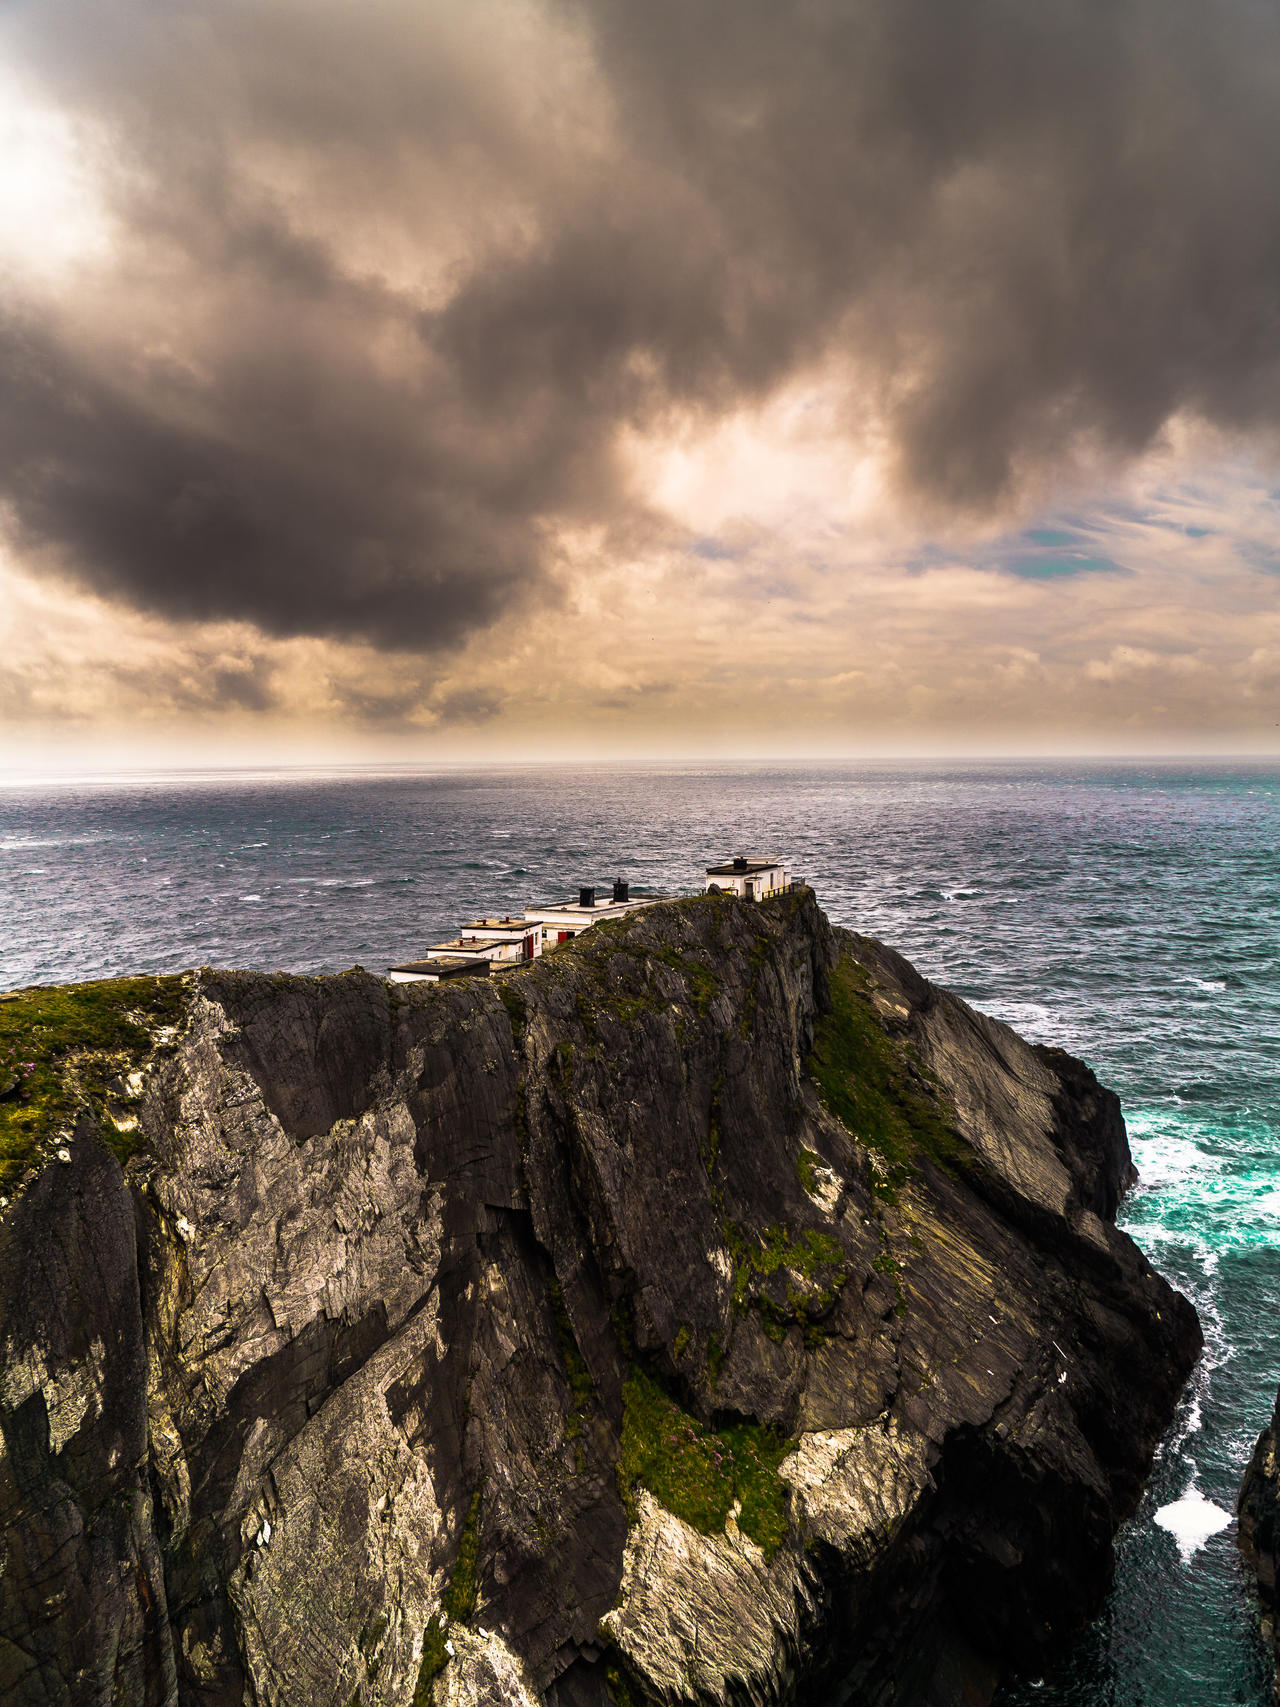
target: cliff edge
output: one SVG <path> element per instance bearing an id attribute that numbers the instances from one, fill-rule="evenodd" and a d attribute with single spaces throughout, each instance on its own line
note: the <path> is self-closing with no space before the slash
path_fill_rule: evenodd
<path id="1" fill-rule="evenodd" d="M 1263 1633 L 1273 1652 L 1277 1668 L 1277 1694 L 1280 1698 L 1280 1631 L 1277 1627 L 1277 1584 L 1280 1577 L 1280 1462 L 1277 1457 L 1277 1443 L 1280 1438 L 1280 1395 L 1270 1425 L 1261 1433 L 1241 1484 L 1237 1505 L 1239 1545 L 1257 1588 Z"/>
<path id="2" fill-rule="evenodd" d="M 394 987 L 361 971 L 325 979 L 225 973 L 21 993 L 0 1004 L 0 1037 L 18 1038 L 7 1091 L 7 1204 L 0 1219 L 0 1698 L 17 1703 L 310 1707 L 589 1707 L 854 1701 L 869 1707 L 980 1705 L 1009 1670 L 1033 1670 L 1096 1609 L 1109 1578 L 1113 1531 L 1132 1506 L 1200 1341 L 1194 1314 L 1111 1223 L 1132 1168 L 1118 1103 L 1080 1063 L 972 1011 L 877 942 L 832 929 L 804 889 L 761 905 L 710 895 L 643 911 L 492 980 Z"/>

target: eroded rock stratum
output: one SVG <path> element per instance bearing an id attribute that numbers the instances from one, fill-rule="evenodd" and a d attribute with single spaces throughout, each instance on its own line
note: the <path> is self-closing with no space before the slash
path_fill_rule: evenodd
<path id="1" fill-rule="evenodd" d="M 1280 1597 L 1277 1592 L 1280 1575 L 1280 1458 L 1277 1448 L 1280 1438 L 1280 1395 L 1272 1419 L 1258 1440 L 1242 1481 L 1237 1504 L 1239 1544 L 1257 1590 L 1263 1635 L 1271 1647 L 1277 1668 L 1275 1693 L 1280 1701 Z"/>
<path id="2" fill-rule="evenodd" d="M 987 1701 L 1002 1672 L 1034 1667 L 1097 1606 L 1110 1572 L 1112 1532 L 1132 1505 L 1200 1339 L 1193 1313 L 1111 1223 L 1131 1166 L 1118 1103 L 1080 1063 L 978 1015 L 877 943 L 831 929 L 807 890 L 761 905 L 710 896 L 652 909 L 492 981 L 393 987 L 368 974 L 297 979 L 201 971 L 165 997 L 162 1029 L 134 1014 L 130 1059 L 71 1052 L 50 1066 L 87 1089 L 71 1133 L 11 1163 L 28 1174 L 0 1220 L 0 1695 L 6 1702 L 363 1707 L 825 1702 L 930 1707 Z"/>

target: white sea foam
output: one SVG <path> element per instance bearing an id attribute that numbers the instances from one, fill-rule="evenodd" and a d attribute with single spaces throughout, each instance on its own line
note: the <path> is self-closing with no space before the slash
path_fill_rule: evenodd
<path id="1" fill-rule="evenodd" d="M 368 887 L 387 879 L 364 878 L 346 875 L 322 878 L 309 876 L 284 879 L 287 884 L 304 885 L 319 889 L 342 889 Z"/>
<path id="2" fill-rule="evenodd" d="M 47 848 L 91 845 L 113 838 L 109 832 L 78 835 L 50 837 L 46 838 L 16 836 L 12 835 L 0 836 L 0 851 L 6 852 L 19 851 L 35 848 Z"/>
<path id="3" fill-rule="evenodd" d="M 1155 1523 L 1174 1536 L 1182 1562 L 1188 1562 L 1211 1537 L 1229 1526 L 1232 1520 L 1230 1514 L 1208 1501 L 1193 1484 L 1181 1499 L 1159 1509 L 1155 1514 Z"/>
<path id="4" fill-rule="evenodd" d="M 1192 1140 L 1163 1133 L 1143 1134 L 1133 1133 L 1131 1147 L 1141 1186 L 1147 1190 L 1164 1190 L 1196 1174 L 1220 1171 L 1220 1163 Z"/>
<path id="5" fill-rule="evenodd" d="M 1280 1219 L 1280 1188 L 1273 1188 L 1254 1199 L 1251 1207 L 1255 1213 L 1270 1218 Z"/>

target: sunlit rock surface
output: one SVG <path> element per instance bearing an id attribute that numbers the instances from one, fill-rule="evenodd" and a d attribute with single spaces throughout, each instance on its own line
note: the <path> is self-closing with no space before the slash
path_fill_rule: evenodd
<path id="1" fill-rule="evenodd" d="M 275 1704 L 294 1707 L 856 1702 L 885 1707 L 982 1703 L 1011 1668 L 1034 1668 L 1095 1609 L 1108 1581 L 1114 1528 L 1132 1506 L 1200 1340 L 1194 1316 L 1111 1222 L 1131 1165 L 1118 1103 L 1081 1064 L 974 1013 L 880 945 L 830 928 L 808 890 L 758 906 L 712 896 L 652 909 L 489 982 L 393 987 L 363 972 L 320 979 L 203 972 L 189 979 L 175 1034 L 78 1082 L 128 1085 L 129 1110 L 93 1095 L 62 1148 L 39 1150 L 0 1220 L 0 1699 L 22 1703 Z"/>

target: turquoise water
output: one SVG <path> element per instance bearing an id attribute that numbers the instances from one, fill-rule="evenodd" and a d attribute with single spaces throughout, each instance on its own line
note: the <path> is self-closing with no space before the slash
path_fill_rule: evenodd
<path id="1" fill-rule="evenodd" d="M 1265 1707 L 1273 1697 L 1230 1527 L 1186 1559 L 1153 1514 L 1194 1489 L 1226 1512 L 1280 1379 L 1280 766 L 1076 766 L 571 768 L 426 776 L 169 778 L 90 787 L 0 790 L 0 986 L 208 963 L 305 970 L 384 966 L 414 954 L 482 907 L 516 907 L 623 874 L 639 887 L 692 888 L 707 857 L 743 850 L 778 851 L 811 879 L 832 918 L 890 941 L 931 975 L 1029 1035 L 1082 1054 L 1123 1097 L 1142 1183 L 1124 1209 L 1126 1227 L 1200 1311 L 1208 1345 L 1139 1510 L 1121 1538 L 1116 1582 L 1103 1616 L 1056 1675 L 1008 1691 L 1004 1707 Z"/>

